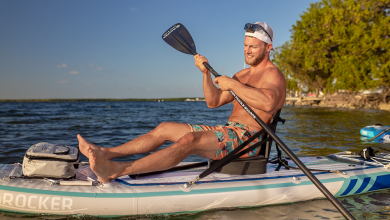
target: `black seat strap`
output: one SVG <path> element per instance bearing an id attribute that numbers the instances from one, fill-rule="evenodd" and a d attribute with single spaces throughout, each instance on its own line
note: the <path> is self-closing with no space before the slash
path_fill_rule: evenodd
<path id="1" fill-rule="evenodd" d="M 288 165 L 288 161 L 287 160 L 282 158 L 282 153 L 278 146 L 278 144 L 276 144 L 277 156 L 277 158 L 275 158 L 269 161 L 270 163 L 274 164 L 278 164 L 278 166 L 275 170 L 275 171 L 279 171 L 282 166 L 283 166 L 288 170 L 290 169 Z"/>

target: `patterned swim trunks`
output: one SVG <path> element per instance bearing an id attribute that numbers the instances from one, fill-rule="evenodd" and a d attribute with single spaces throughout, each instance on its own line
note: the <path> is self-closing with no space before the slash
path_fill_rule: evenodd
<path id="1" fill-rule="evenodd" d="M 215 158 L 212 160 L 220 160 L 237 147 L 248 139 L 257 132 L 257 131 L 243 124 L 240 124 L 236 122 L 229 122 L 225 125 L 213 126 L 201 125 L 197 125 L 189 124 L 192 132 L 213 130 L 216 135 L 218 139 L 218 149 Z M 258 147 L 253 150 L 242 156 L 239 158 L 245 158 L 252 157 L 257 155 L 261 147 Z M 253 145 L 258 142 L 259 142 L 259 138 L 256 138 L 243 149 L 243 150 Z"/>

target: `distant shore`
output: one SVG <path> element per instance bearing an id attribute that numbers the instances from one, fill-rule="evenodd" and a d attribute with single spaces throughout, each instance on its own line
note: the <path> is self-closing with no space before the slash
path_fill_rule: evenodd
<path id="1" fill-rule="evenodd" d="M 157 102 L 166 101 L 182 101 L 200 99 L 205 99 L 203 98 L 185 97 L 183 98 L 160 98 L 140 99 L 131 98 L 127 99 L 112 99 L 108 98 L 96 99 L 0 99 L 0 102 L 95 102 L 99 101 L 112 102 L 127 102 L 134 101 L 132 102 L 143 101 Z"/>
<path id="2" fill-rule="evenodd" d="M 287 97 L 284 105 L 296 105 L 300 106 L 301 105 L 317 107 L 333 107 L 340 108 L 359 109 L 363 108 L 370 109 L 376 109 L 390 111 L 390 103 L 388 99 L 386 103 L 382 102 L 379 97 L 370 95 L 360 96 L 341 94 L 336 93 L 325 97 L 322 96 L 317 98 L 313 97 L 304 97 L 301 102 L 298 97 Z M 184 97 L 182 98 L 160 98 L 138 99 L 134 98 L 122 99 L 100 98 L 102 99 L 0 99 L 0 103 L 3 102 L 143 102 L 164 102 L 187 101 L 204 101 L 204 97 L 197 98 L 191 97 Z"/>

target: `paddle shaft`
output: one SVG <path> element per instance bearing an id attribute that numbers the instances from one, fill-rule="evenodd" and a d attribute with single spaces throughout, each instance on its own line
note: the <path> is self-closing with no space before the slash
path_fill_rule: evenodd
<path id="1" fill-rule="evenodd" d="M 370 142 L 372 141 L 381 135 L 389 130 L 390 130 L 390 127 L 386 129 L 374 137 L 367 141 Z"/>
<path id="2" fill-rule="evenodd" d="M 294 162 L 303 172 L 313 183 L 327 198 L 339 211 L 346 219 L 355 219 L 327 189 L 308 169 L 295 155 L 279 138 L 261 119 L 247 104 L 232 91 L 230 90 L 231 95 L 235 98 L 237 102 L 241 105 L 254 120 L 268 133 L 283 150 Z M 216 77 L 220 76 L 208 63 L 204 62 L 205 67 Z"/>

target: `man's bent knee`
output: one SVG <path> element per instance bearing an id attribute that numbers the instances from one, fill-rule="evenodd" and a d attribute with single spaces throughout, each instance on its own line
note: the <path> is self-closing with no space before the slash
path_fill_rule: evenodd
<path id="1" fill-rule="evenodd" d="M 159 124 L 156 128 L 151 131 L 153 132 L 160 133 L 166 131 L 168 127 L 169 128 L 171 125 L 170 126 L 171 122 L 163 122 Z"/>
<path id="2" fill-rule="evenodd" d="M 186 151 L 190 154 L 196 154 L 203 157 L 211 159 L 214 158 L 218 147 L 218 140 L 215 135 L 213 131 L 207 131 L 203 132 L 189 132 L 184 135 L 177 143 L 178 144 L 177 146 Z"/>
<path id="3" fill-rule="evenodd" d="M 163 122 L 161 123 L 155 128 L 152 131 L 148 132 L 154 136 L 161 137 L 167 136 L 164 134 L 169 133 L 170 122 Z"/>
<path id="4" fill-rule="evenodd" d="M 157 137 L 165 139 L 166 141 L 170 141 L 175 142 L 177 141 L 188 132 L 190 131 L 189 125 L 185 124 L 172 122 L 163 122 L 154 129 L 149 133 Z"/>
<path id="5" fill-rule="evenodd" d="M 193 153 L 194 149 L 196 149 L 197 145 L 198 141 L 199 143 L 199 138 L 197 134 L 194 132 L 188 132 L 177 141 L 175 146 L 180 148 L 186 151 Z"/>
<path id="6" fill-rule="evenodd" d="M 191 145 L 195 144 L 195 142 L 199 139 L 196 134 L 195 132 L 189 132 L 187 133 L 182 137 L 178 140 L 178 143 L 186 145 Z"/>

